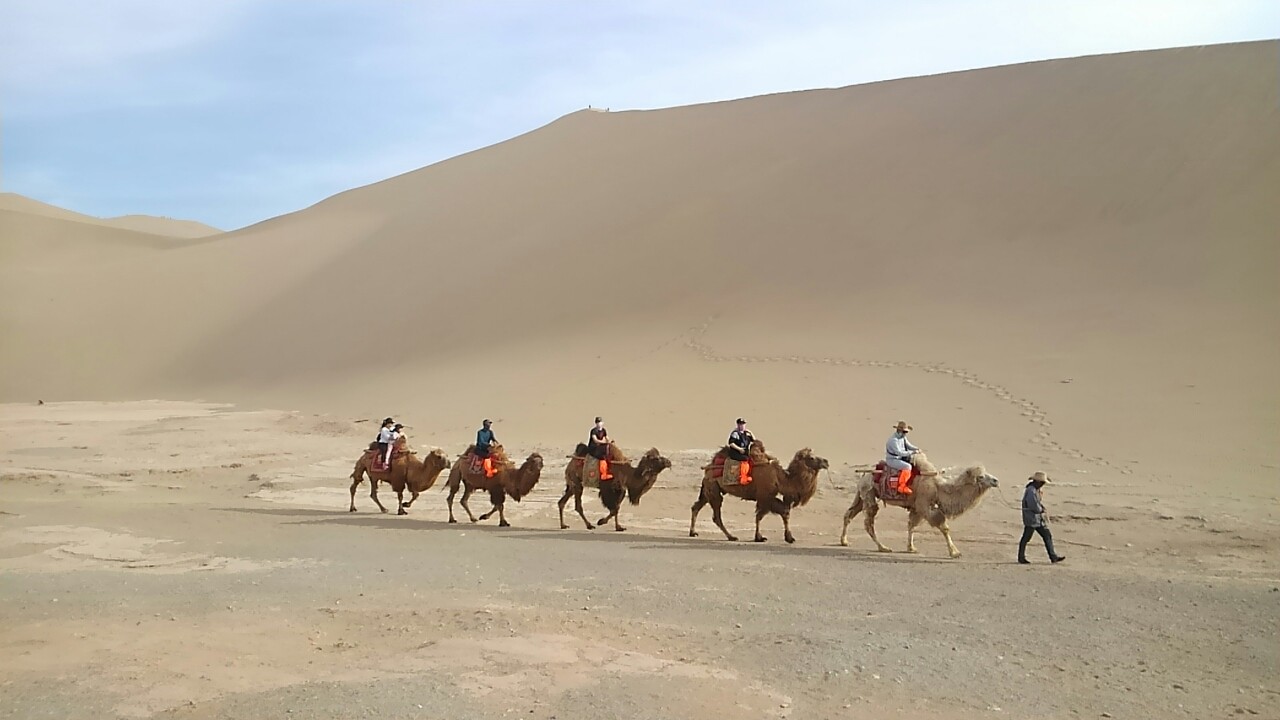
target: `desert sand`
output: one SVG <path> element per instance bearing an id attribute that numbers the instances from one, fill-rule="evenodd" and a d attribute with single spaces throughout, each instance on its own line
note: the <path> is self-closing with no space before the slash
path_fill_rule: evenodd
<path id="1" fill-rule="evenodd" d="M 1278 717 L 1280 506 L 1280 288 L 1280 41 L 1079 58 L 662 110 L 571 114 L 537 131 L 232 232 L 154 217 L 100 220 L 7 194 L 0 200 L 0 641 L 4 698 L 15 717 L 600 717 Z M 356 514 L 346 513 L 350 466 L 385 414 L 407 423 L 414 447 L 460 453 L 485 416 L 514 456 L 540 451 L 549 461 L 534 495 L 507 508 L 513 528 L 448 524 L 439 485 L 402 517 L 380 515 L 362 489 Z M 964 557 L 948 561 L 940 536 L 925 528 L 918 556 L 878 554 L 857 523 L 846 549 L 835 542 L 860 468 L 880 458 L 890 425 L 902 418 L 939 465 L 984 464 L 1002 486 L 951 526 Z M 806 445 L 832 463 L 813 502 L 792 512 L 797 545 L 784 546 L 777 517 L 765 519 L 766 544 L 726 543 L 703 514 L 699 539 L 686 536 L 702 465 L 740 415 L 779 456 Z M 629 533 L 557 527 L 564 458 L 599 413 L 629 454 L 656 445 L 674 462 L 640 506 L 623 509 Z M 1032 568 L 1013 564 L 1022 484 L 1034 469 L 1056 478 L 1045 497 L 1066 564 L 1050 567 L 1033 540 Z M 882 540 L 905 546 L 905 512 L 889 507 L 877 520 Z M 751 529 L 751 506 L 729 499 L 725 522 L 741 535 Z"/>

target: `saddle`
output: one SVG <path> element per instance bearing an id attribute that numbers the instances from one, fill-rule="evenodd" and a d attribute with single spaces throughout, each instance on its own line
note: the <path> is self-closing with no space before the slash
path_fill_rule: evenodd
<path id="1" fill-rule="evenodd" d="M 872 472 L 873 483 L 881 499 L 887 502 L 896 501 L 904 501 L 912 497 L 898 491 L 897 487 L 898 479 L 898 471 L 888 467 L 884 461 L 879 461 Z M 914 490 L 914 482 L 921 474 L 919 467 L 913 466 L 908 482 L 908 487 Z"/>
<path id="2" fill-rule="evenodd" d="M 379 449 L 376 441 L 370 444 L 365 453 L 368 460 L 369 469 L 375 471 L 387 471 L 398 457 L 415 453 L 399 443 L 392 447 L 390 458 L 390 464 L 383 464 L 383 455 Z"/>
<path id="3" fill-rule="evenodd" d="M 726 449 L 721 449 L 713 458 L 708 466 L 703 467 L 704 471 L 709 471 L 711 478 L 717 480 L 722 488 L 726 488 L 739 486 L 738 480 L 739 466 L 744 462 L 751 468 L 751 461 L 737 461 L 729 457 Z"/>

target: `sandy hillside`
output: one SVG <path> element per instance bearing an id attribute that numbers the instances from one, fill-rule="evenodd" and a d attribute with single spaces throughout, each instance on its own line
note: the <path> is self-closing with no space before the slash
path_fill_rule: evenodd
<path id="1" fill-rule="evenodd" d="M 5 302 L 2 398 L 13 400 L 160 397 L 197 397 L 368 415 L 403 413 L 421 431 L 456 439 L 484 415 L 502 415 L 508 440 L 569 442 L 598 411 L 607 414 L 622 437 L 713 445 L 739 413 L 781 445 L 814 444 L 847 461 L 875 455 L 889 422 L 908 416 L 932 449 L 974 458 L 1008 457 L 1078 469 L 1190 482 L 1208 467 L 1253 479 L 1277 469 L 1280 338 L 1268 331 L 1280 309 L 1272 271 L 1279 263 L 1280 133 L 1276 41 L 1065 60 L 648 112 L 576 113 L 531 133 L 219 238 L 99 269 L 59 263 L 55 273 L 29 272 L 5 282 L 13 297 L 44 297 L 45 305 Z"/>

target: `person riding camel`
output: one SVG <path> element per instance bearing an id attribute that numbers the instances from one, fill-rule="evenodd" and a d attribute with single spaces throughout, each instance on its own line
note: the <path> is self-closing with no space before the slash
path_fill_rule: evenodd
<path id="1" fill-rule="evenodd" d="M 907 495 L 913 494 L 913 490 L 908 485 L 913 466 L 911 461 L 914 454 L 920 452 L 919 448 L 907 441 L 906 436 L 913 428 L 904 421 L 899 421 L 894 428 L 894 433 L 888 440 L 886 444 L 886 452 L 885 465 L 898 472 L 897 490 L 900 494 Z"/>
<path id="2" fill-rule="evenodd" d="M 401 438 L 406 437 L 402 431 L 404 425 L 397 423 L 391 428 L 390 437 L 385 455 L 384 465 L 390 467 L 392 453 L 396 444 Z"/>
<path id="3" fill-rule="evenodd" d="M 752 480 L 750 473 L 751 468 L 749 452 L 755 439 L 746 426 L 744 418 L 737 418 L 735 429 L 730 433 L 727 446 L 729 458 L 739 462 L 738 477 L 739 485 L 749 485 Z"/>
<path id="4" fill-rule="evenodd" d="M 482 463 L 486 478 L 492 478 L 497 474 L 491 454 L 492 448 L 498 444 L 495 435 L 491 429 L 492 421 L 485 418 L 482 429 L 477 432 L 475 447 L 475 453 L 477 457 L 482 459 Z"/>
<path id="5" fill-rule="evenodd" d="M 392 426 L 395 424 L 393 419 L 389 417 L 384 419 L 375 442 L 378 452 L 378 458 L 389 458 L 392 444 L 394 440 L 394 431 Z"/>
<path id="6" fill-rule="evenodd" d="M 609 446 L 612 442 L 603 423 L 602 417 L 596 416 L 594 425 L 589 433 L 588 446 L 588 453 L 598 460 L 600 481 L 612 480 L 613 476 L 608 469 Z"/>

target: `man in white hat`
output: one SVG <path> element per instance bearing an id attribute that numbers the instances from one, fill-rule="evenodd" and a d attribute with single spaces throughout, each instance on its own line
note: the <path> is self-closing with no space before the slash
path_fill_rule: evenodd
<path id="1" fill-rule="evenodd" d="M 920 449 L 909 442 L 906 437 L 913 427 L 903 421 L 899 421 L 894 428 L 894 434 L 887 440 L 885 461 L 886 466 L 898 472 L 897 490 L 901 494 L 910 496 L 913 492 L 908 485 L 912 469 L 911 459 Z"/>
<path id="2" fill-rule="evenodd" d="M 1052 534 L 1047 526 L 1047 519 L 1041 493 L 1044 486 L 1051 483 L 1051 479 L 1042 471 L 1036 471 L 1028 480 L 1022 503 L 1022 513 L 1024 525 L 1024 531 L 1019 544 L 1018 560 L 1019 564 L 1030 564 L 1026 557 L 1026 546 L 1033 534 L 1038 533 L 1044 541 L 1048 555 L 1052 563 L 1062 562 L 1067 557 L 1058 555 L 1054 551 Z"/>

